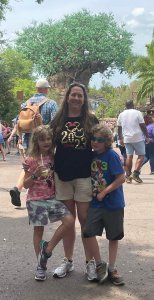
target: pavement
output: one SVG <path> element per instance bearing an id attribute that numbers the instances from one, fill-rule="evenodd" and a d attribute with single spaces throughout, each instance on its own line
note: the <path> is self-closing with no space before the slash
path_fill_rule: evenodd
<path id="1" fill-rule="evenodd" d="M 76 240 L 74 254 L 74 261 L 75 269 L 68 277 L 61 279 L 54 279 L 52 276 L 53 269 L 58 266 L 63 256 L 63 248 L 61 243 L 57 246 L 51 258 L 48 263 L 48 279 L 44 282 L 35 282 L 34 276 L 36 265 L 36 260 L 32 242 L 33 228 L 29 226 L 25 204 L 25 189 L 21 194 L 22 204 L 21 208 L 16 208 L 11 204 L 9 194 L 9 189 L 15 185 L 21 170 L 21 161 L 19 156 L 15 155 L 15 150 L 13 149 L 11 154 L 7 156 L 7 161 L 3 162 L 0 153 L 0 200 L 1 204 L 0 215 L 0 265 L 0 300 L 6 299 L 11 300 L 92 300 L 153 300 L 154 298 L 154 175 L 149 175 L 150 171 L 149 164 L 143 165 L 141 177 L 144 183 L 138 184 L 134 182 L 131 184 L 124 184 L 125 199 L 126 203 L 125 214 L 125 237 L 119 244 L 119 252 L 117 260 L 118 271 L 122 274 L 126 282 L 125 286 L 119 287 L 114 286 L 108 281 L 101 285 L 97 283 L 89 283 L 85 276 L 85 259 L 80 234 L 80 230 L 78 222 L 76 222 Z M 105 238 L 105 233 L 102 237 L 98 239 L 103 260 L 108 261 L 108 243 Z M 57 225 L 57 223 L 46 226 L 45 231 L 44 238 L 49 240 Z"/>

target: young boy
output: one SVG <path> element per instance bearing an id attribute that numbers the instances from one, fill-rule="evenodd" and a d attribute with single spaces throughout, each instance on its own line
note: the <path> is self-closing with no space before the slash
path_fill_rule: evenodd
<path id="1" fill-rule="evenodd" d="M 91 144 L 95 154 L 91 167 L 92 187 L 93 195 L 89 210 L 86 224 L 82 235 L 86 238 L 88 244 L 88 238 L 95 236 L 101 236 L 105 227 L 106 237 L 109 241 L 109 265 L 101 260 L 99 249 L 99 247 L 95 247 L 91 248 L 92 254 L 96 262 L 96 269 L 99 282 L 104 282 L 108 275 L 109 280 L 116 285 L 124 285 L 124 280 L 118 273 L 115 265 L 118 247 L 118 240 L 121 240 L 124 236 L 123 224 L 124 214 L 124 205 L 125 207 L 122 185 L 125 181 L 124 171 L 119 156 L 115 151 L 111 149 L 113 140 L 112 132 L 108 128 L 101 124 L 93 126 L 93 135 L 91 139 Z"/>

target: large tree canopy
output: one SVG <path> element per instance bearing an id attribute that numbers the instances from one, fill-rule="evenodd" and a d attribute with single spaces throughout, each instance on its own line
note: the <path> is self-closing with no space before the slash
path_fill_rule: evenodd
<path id="1" fill-rule="evenodd" d="M 19 33 L 16 41 L 17 48 L 26 55 L 28 59 L 32 60 L 38 73 L 46 76 L 61 75 L 66 84 L 76 80 L 81 81 L 87 85 L 92 75 L 98 72 L 103 73 L 106 71 L 106 75 L 110 75 L 116 67 L 121 71 L 125 71 L 125 61 L 127 56 L 131 54 L 132 38 L 132 34 L 126 31 L 124 26 L 120 26 L 116 23 L 112 14 L 101 13 L 92 15 L 84 9 L 83 11 L 64 17 L 65 18 L 57 22 L 49 21 L 43 25 L 43 23 L 39 24 L 35 23 L 29 27 L 25 28 L 22 33 Z"/>

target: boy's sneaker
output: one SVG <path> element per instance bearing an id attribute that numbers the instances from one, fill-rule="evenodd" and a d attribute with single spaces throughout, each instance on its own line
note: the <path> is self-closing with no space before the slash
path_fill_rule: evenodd
<path id="1" fill-rule="evenodd" d="M 101 283 L 103 283 L 106 279 L 108 275 L 108 266 L 106 262 L 103 262 L 97 266 L 96 269 L 98 281 Z"/>
<path id="2" fill-rule="evenodd" d="M 13 187 L 15 188 L 10 189 L 9 194 L 10 192 L 11 199 L 11 203 L 15 206 L 19 206 L 20 207 L 21 206 L 20 193 L 17 187 Z"/>
<path id="3" fill-rule="evenodd" d="M 129 176 L 125 176 L 125 181 L 128 183 L 132 183 L 132 179 L 131 175 Z"/>
<path id="4" fill-rule="evenodd" d="M 143 182 L 139 176 L 139 173 L 135 172 L 133 172 L 132 176 L 131 176 L 133 180 L 134 180 L 138 183 L 143 183 Z"/>
<path id="5" fill-rule="evenodd" d="M 35 280 L 39 281 L 43 281 L 46 280 L 46 270 L 40 266 L 38 264 L 35 275 Z"/>
<path id="6" fill-rule="evenodd" d="M 40 254 L 38 258 L 38 265 L 40 266 L 45 270 L 47 269 L 46 265 L 47 265 L 48 258 L 50 258 L 52 254 L 53 253 L 48 254 L 46 253 L 46 249 L 48 245 L 48 242 L 43 240 L 41 240 L 40 243 Z"/>
<path id="7" fill-rule="evenodd" d="M 74 267 L 73 262 L 70 261 L 66 258 L 64 258 L 60 266 L 56 268 L 53 274 L 53 277 L 57 278 L 61 278 L 65 277 L 68 273 L 74 270 Z"/>
<path id="8" fill-rule="evenodd" d="M 125 284 L 124 280 L 120 274 L 118 274 L 117 269 L 114 269 L 114 270 L 110 272 L 108 269 L 108 277 L 111 282 L 115 285 L 118 286 L 123 285 Z"/>
<path id="9" fill-rule="evenodd" d="M 93 259 L 89 261 L 86 266 L 86 273 L 88 281 L 92 281 L 94 282 L 98 281 L 97 277 L 96 266 L 95 259 L 94 261 Z"/>

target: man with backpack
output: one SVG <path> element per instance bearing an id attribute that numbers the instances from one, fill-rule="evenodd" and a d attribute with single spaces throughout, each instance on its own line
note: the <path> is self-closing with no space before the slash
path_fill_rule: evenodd
<path id="1" fill-rule="evenodd" d="M 53 100 L 48 99 L 47 97 L 48 91 L 50 87 L 49 82 L 45 79 L 39 79 L 36 83 L 36 94 L 35 94 L 29 99 L 24 103 L 21 106 L 21 111 L 19 112 L 18 123 L 18 129 L 22 138 L 22 145 L 26 152 L 27 148 L 28 149 L 31 133 L 34 128 L 41 124 L 48 125 L 54 117 L 58 109 L 57 103 Z M 13 205 L 17 206 L 21 206 L 20 195 L 20 193 L 23 187 L 24 172 L 22 172 L 19 178 L 16 186 L 10 190 L 11 201 Z"/>

